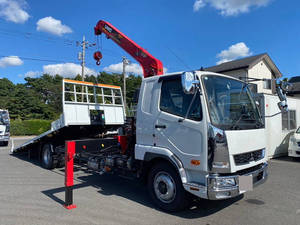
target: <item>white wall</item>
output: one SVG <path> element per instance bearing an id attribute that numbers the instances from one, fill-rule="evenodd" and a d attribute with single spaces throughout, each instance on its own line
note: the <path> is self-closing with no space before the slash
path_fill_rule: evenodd
<path id="1" fill-rule="evenodd" d="M 248 70 L 248 77 L 253 78 L 258 78 L 263 79 L 263 78 L 267 79 L 271 79 L 272 77 L 272 73 L 271 71 L 266 64 L 264 60 L 262 60 L 258 62 L 258 63 Z M 257 81 L 259 82 L 252 82 L 256 84 L 257 84 L 257 89 L 258 93 L 261 93 L 272 94 L 272 90 L 270 89 L 264 89 L 263 86 L 263 82 L 261 81 Z"/>
<path id="2" fill-rule="evenodd" d="M 270 118 L 265 118 L 266 140 L 267 145 L 266 146 L 266 151 L 269 158 L 272 158 L 287 154 L 288 150 L 289 137 L 294 130 L 282 130 L 282 113 Z M 277 104 L 279 101 L 278 97 L 274 95 L 264 95 L 264 105 L 265 111 L 264 109 L 265 116 L 273 115 L 279 111 Z M 288 97 L 288 105 L 290 110 L 296 110 L 296 122 L 297 126 L 295 127 L 300 127 L 300 99 Z"/>

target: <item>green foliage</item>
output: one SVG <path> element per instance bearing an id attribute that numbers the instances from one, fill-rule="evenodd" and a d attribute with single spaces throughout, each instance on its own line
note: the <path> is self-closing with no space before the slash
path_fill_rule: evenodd
<path id="1" fill-rule="evenodd" d="M 25 121 L 19 120 L 11 120 L 11 129 L 10 131 L 12 136 L 27 135 L 38 135 L 50 129 L 51 125 L 51 121 L 47 120 L 23 120 Z"/>

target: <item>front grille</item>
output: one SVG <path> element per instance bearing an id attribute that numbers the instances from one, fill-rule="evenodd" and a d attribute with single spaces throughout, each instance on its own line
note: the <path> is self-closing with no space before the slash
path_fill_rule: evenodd
<path id="1" fill-rule="evenodd" d="M 261 149 L 256 151 L 245 153 L 239 154 L 234 156 L 235 164 L 237 165 L 241 165 L 246 164 L 252 161 L 257 161 L 263 158 L 264 157 L 263 150 L 264 149 Z"/>

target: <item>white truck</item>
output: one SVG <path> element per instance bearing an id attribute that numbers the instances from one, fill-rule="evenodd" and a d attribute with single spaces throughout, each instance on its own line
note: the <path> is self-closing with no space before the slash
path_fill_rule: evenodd
<path id="1" fill-rule="evenodd" d="M 25 150 L 40 156 L 43 165 L 47 168 L 51 169 L 63 162 L 65 151 L 64 141 L 80 138 L 76 143 L 76 157 L 89 168 L 102 173 L 115 173 L 138 178 L 145 178 L 151 196 L 156 205 L 165 210 L 171 211 L 180 210 L 189 203 L 188 193 L 198 197 L 214 200 L 232 198 L 252 189 L 266 180 L 268 164 L 265 149 L 265 131 L 259 111 L 245 82 L 224 75 L 203 71 L 191 71 L 155 76 L 143 79 L 138 100 L 136 116 L 129 125 L 125 123 L 124 109 L 120 87 L 67 80 L 63 80 L 63 104 L 64 112 L 60 120 L 53 123 L 51 130 L 13 150 L 14 154 Z M 122 134 L 115 138 L 103 137 L 110 128 L 119 130 Z M 92 134 L 96 134 L 97 127 L 101 137 L 83 139 Z M 104 93 L 103 89 L 107 89 L 109 93 Z"/>
<path id="2" fill-rule="evenodd" d="M 78 162 L 99 173 L 114 173 L 142 179 L 147 182 L 150 195 L 157 206 L 168 211 L 174 211 L 182 209 L 189 203 L 190 196 L 214 200 L 231 198 L 239 195 L 266 181 L 268 164 L 265 150 L 266 144 L 264 125 L 259 111 L 246 82 L 225 75 L 204 71 L 194 71 L 163 74 L 163 64 L 144 49 L 138 45 L 109 23 L 100 20 L 95 28 L 95 35 L 105 33 L 107 37 L 124 49 L 141 64 L 144 74 L 138 98 L 136 116 L 126 120 L 124 107 L 120 87 L 74 81 L 63 80 L 63 113 L 60 119 L 52 124 L 51 130 L 13 150 L 13 154 L 27 150 L 30 154 L 39 156 L 44 166 L 51 169 L 61 164 L 65 157 L 66 175 L 72 165 L 73 150 Z M 287 108 L 285 96 L 278 84 L 277 89 L 280 99 L 279 107 L 283 110 Z M 95 52 L 94 57 L 99 65 L 102 56 L 101 52 Z M 72 140 L 72 150 L 65 146 L 66 140 Z M 117 129 L 118 133 L 114 137 L 107 132 Z M 66 181 L 69 191 L 72 182 Z"/>
<path id="3" fill-rule="evenodd" d="M 1 143 L 5 146 L 7 146 L 9 142 L 10 136 L 10 125 L 9 112 L 7 110 L 1 109 L 0 110 L 0 143 Z"/>

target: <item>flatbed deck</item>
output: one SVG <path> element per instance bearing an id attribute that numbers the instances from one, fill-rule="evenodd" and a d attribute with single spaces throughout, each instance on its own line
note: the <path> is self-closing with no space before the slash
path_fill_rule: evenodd
<path id="1" fill-rule="evenodd" d="M 60 140 L 60 142 L 64 142 L 65 140 L 85 138 L 93 136 L 93 135 L 102 134 L 112 129 L 115 129 L 124 124 L 125 118 L 125 113 L 121 88 L 117 86 L 102 84 L 96 84 L 88 82 L 78 81 L 63 79 L 62 84 L 62 96 L 63 112 L 58 120 L 51 123 L 51 129 L 26 142 L 19 146 L 12 148 L 11 152 L 14 153 L 28 151 L 33 148 L 35 144 L 39 144 L 41 141 L 48 142 L 52 139 Z"/>

